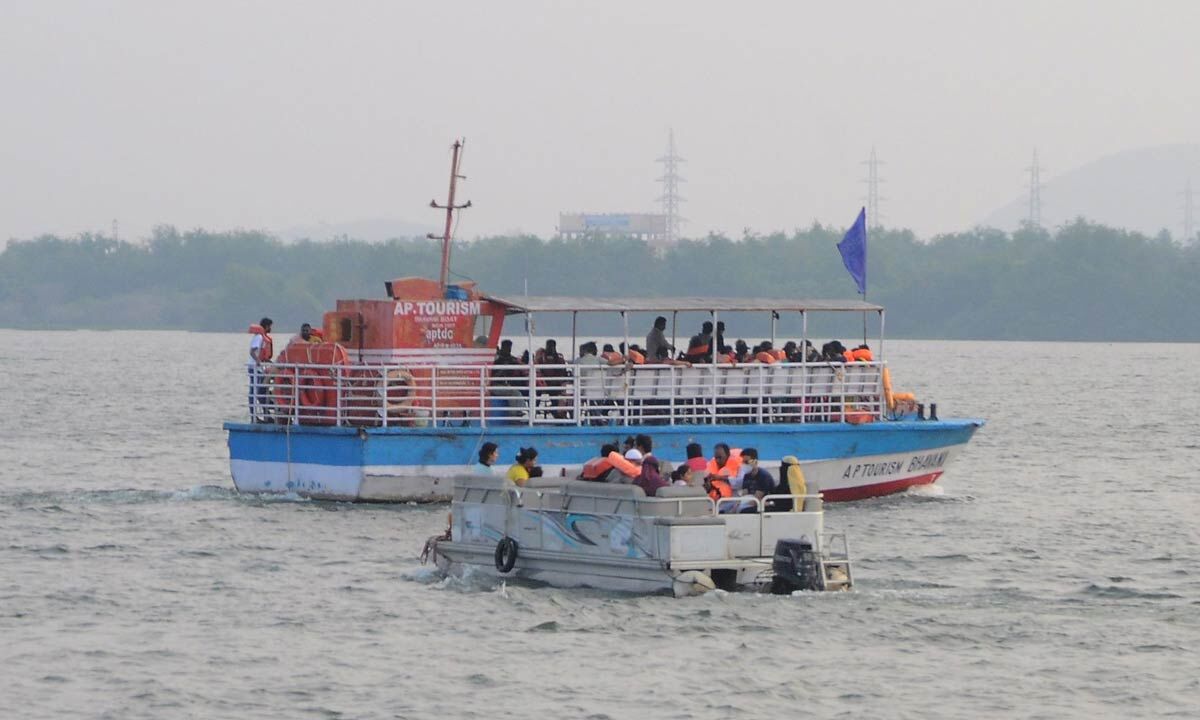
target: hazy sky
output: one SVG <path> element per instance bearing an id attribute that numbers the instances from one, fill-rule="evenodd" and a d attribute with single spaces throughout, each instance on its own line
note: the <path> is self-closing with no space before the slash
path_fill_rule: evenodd
<path id="1" fill-rule="evenodd" d="M 1101 156 L 1138 146 L 1199 140 L 1200 2 L 586 2 L 24 2 L 0 1 L 0 238 L 108 230 L 116 217 L 126 237 L 143 235 L 154 225 L 266 228 L 387 217 L 437 225 L 427 201 L 444 198 L 449 146 L 455 136 L 467 137 L 465 197 L 476 203 L 459 225 L 459 237 L 515 231 L 552 234 L 559 210 L 655 211 L 657 166 L 670 126 L 685 157 L 685 234 L 791 229 L 814 221 L 848 225 L 863 200 L 863 161 L 874 144 L 884 162 L 884 221 L 928 234 L 967 227 L 1022 192 L 1032 149 L 1038 146 L 1049 178 Z"/>

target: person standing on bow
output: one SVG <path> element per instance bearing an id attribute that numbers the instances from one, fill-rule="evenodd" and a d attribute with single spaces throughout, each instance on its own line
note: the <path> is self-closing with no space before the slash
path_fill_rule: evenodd
<path id="1" fill-rule="evenodd" d="M 267 385 L 265 381 L 265 366 L 273 359 L 273 341 L 270 335 L 273 323 L 269 317 L 263 317 L 257 325 L 250 328 L 253 335 L 250 345 L 247 365 L 249 385 L 248 405 L 252 422 L 267 422 Z"/>

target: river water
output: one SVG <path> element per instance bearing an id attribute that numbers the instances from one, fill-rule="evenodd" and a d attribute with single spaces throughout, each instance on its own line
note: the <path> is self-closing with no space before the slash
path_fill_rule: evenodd
<path id="1" fill-rule="evenodd" d="M 941 416 L 985 416 L 989 423 L 935 489 L 828 508 L 827 525 L 849 532 L 858 585 L 852 593 L 784 597 L 720 593 L 682 600 L 440 578 L 416 559 L 424 539 L 445 527 L 446 506 L 360 506 L 238 496 L 231 488 L 222 419 L 243 417 L 245 336 L 160 332 L 0 332 L 0 668 L 0 718 L 483 718 L 972 717 L 1196 717 L 1200 710 L 1200 413 L 1200 394 L 1186 348 L 1149 345 L 889 341 L 887 349 L 897 387 L 938 403 Z"/>

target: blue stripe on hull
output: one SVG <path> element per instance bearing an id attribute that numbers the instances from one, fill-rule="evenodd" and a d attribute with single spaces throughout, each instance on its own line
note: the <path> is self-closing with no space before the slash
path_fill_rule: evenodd
<path id="1" fill-rule="evenodd" d="M 676 460 L 686 457 L 686 444 L 698 441 L 709 456 L 715 443 L 724 441 L 733 447 L 755 447 L 765 459 L 793 455 L 802 460 L 853 457 L 933 449 L 967 443 L 983 421 L 972 419 L 936 421 L 905 421 L 851 425 L 838 423 L 814 424 L 548 427 L 497 426 L 488 428 L 350 428 L 261 425 L 226 422 L 231 458 L 258 461 L 308 463 L 339 466 L 461 466 L 473 463 L 479 446 L 487 440 L 501 445 L 501 463 L 506 465 L 521 446 L 535 446 L 539 451 L 539 461 L 545 464 L 578 465 L 597 455 L 601 444 L 643 432 L 653 437 L 656 455 Z"/>

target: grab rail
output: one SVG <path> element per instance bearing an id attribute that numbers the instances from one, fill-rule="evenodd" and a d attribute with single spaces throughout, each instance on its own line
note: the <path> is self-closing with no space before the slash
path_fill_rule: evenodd
<path id="1" fill-rule="evenodd" d="M 679 365 L 352 365 L 266 364 L 249 374 L 250 414 L 255 421 L 290 424 L 371 427 L 437 427 L 511 425 L 537 426 L 734 424 L 864 422 L 883 420 L 887 410 L 882 381 L 883 362 L 858 362 L 846 364 L 802 363 L 685 366 Z"/>

